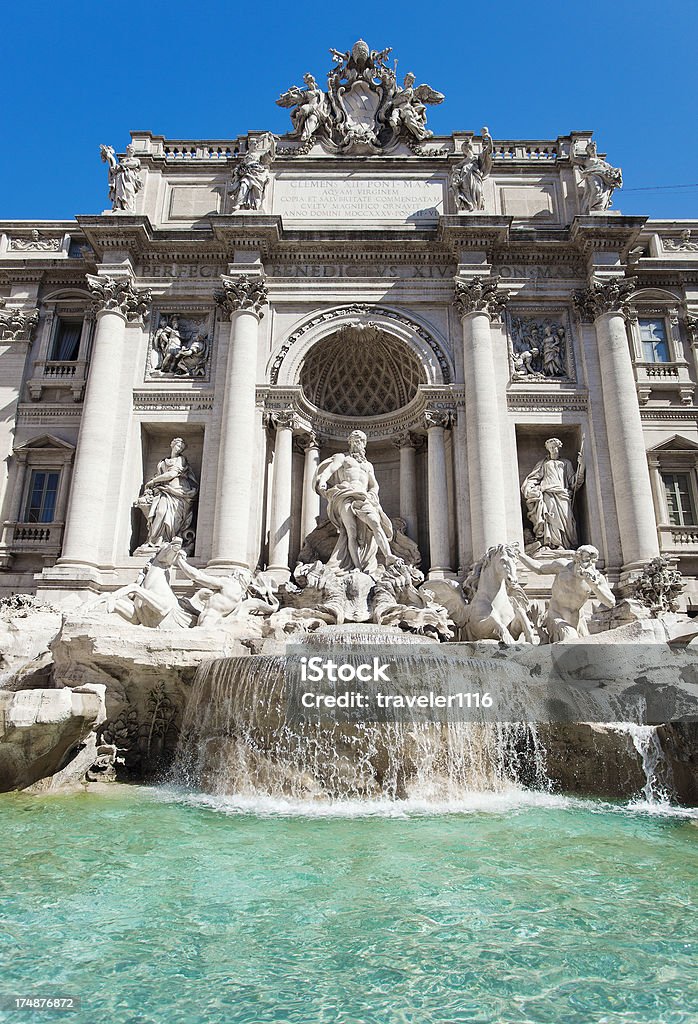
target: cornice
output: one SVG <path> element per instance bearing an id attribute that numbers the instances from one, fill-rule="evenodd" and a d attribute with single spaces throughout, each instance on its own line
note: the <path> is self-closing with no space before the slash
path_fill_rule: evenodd
<path id="1" fill-rule="evenodd" d="M 439 216 L 436 237 L 447 249 L 456 254 L 462 249 L 484 249 L 489 250 L 508 243 L 513 217 L 486 214 L 478 212 Z"/>
<path id="2" fill-rule="evenodd" d="M 98 215 L 79 215 L 77 221 L 97 256 L 101 258 L 115 250 L 124 251 L 139 255 L 153 244 L 154 234 L 152 224 L 147 216 L 118 213 L 107 213 Z"/>
<path id="3" fill-rule="evenodd" d="M 259 214 L 254 212 L 212 215 L 208 218 L 215 238 L 227 254 L 243 249 L 260 251 L 263 257 L 267 257 L 274 246 L 278 244 L 283 229 L 280 215 Z"/>
<path id="4" fill-rule="evenodd" d="M 570 228 L 570 242 L 582 253 L 587 256 L 595 252 L 602 251 L 627 252 L 637 241 L 647 220 L 647 217 L 633 217 L 598 213 L 575 217 Z"/>

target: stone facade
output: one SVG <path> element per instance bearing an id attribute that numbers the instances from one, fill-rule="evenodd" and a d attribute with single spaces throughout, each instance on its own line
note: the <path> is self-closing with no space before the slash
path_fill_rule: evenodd
<path id="1" fill-rule="evenodd" d="M 614 584 L 659 555 L 675 559 L 686 580 L 682 606 L 698 607 L 698 250 L 698 222 L 654 221 L 608 209 L 623 177 L 597 151 L 589 132 L 572 132 L 552 140 L 498 140 L 486 130 L 433 137 L 426 126 L 427 106 L 444 98 L 429 87 L 392 79 L 386 55 L 358 45 L 334 58 L 326 93 L 311 75 L 280 99 L 293 115 L 288 137 L 253 131 L 234 140 L 174 140 L 136 131 L 123 158 L 103 146 L 112 210 L 56 222 L 0 221 L 0 594 L 35 592 L 56 602 L 85 598 L 132 582 L 160 525 L 151 515 L 187 518 L 190 565 L 218 573 L 268 567 L 280 583 L 288 579 L 308 534 L 325 518 L 325 501 L 312 486 L 318 465 L 338 451 L 355 428 L 364 431 L 386 516 L 401 519 L 430 579 L 462 578 L 491 545 L 536 542 L 522 487 L 555 437 L 565 460 L 585 468 L 569 497 L 579 542 L 599 549 L 599 565 Z M 521 574 L 532 596 L 549 594 L 551 580 L 524 569 Z"/>

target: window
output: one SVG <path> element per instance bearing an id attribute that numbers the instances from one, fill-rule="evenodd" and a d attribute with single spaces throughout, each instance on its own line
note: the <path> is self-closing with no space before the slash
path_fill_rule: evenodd
<path id="1" fill-rule="evenodd" d="M 33 470 L 31 474 L 30 485 L 25 514 L 24 523 L 50 523 L 54 521 L 55 507 L 60 471 Z"/>
<path id="2" fill-rule="evenodd" d="M 669 524 L 676 526 L 696 526 L 695 507 L 691 490 L 690 475 L 686 473 L 662 473 L 662 480 L 664 485 L 669 516 Z"/>
<path id="3" fill-rule="evenodd" d="M 68 320 L 60 318 L 58 322 L 55 334 L 50 357 L 51 361 L 76 361 L 78 357 L 82 327 L 82 321 Z"/>
<path id="4" fill-rule="evenodd" d="M 641 341 L 643 353 L 643 361 L 651 363 L 670 362 L 665 320 L 661 319 L 655 319 L 639 318 L 639 324 Z"/>

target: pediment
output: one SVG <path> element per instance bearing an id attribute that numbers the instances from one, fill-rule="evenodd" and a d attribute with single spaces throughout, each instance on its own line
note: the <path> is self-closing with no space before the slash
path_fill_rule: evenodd
<path id="1" fill-rule="evenodd" d="M 75 446 L 61 439 L 49 434 L 45 434 L 35 438 L 33 438 L 14 448 L 14 454 L 25 452 L 43 450 L 52 450 L 64 453 L 75 452 Z"/>
<path id="2" fill-rule="evenodd" d="M 698 443 L 690 440 L 679 435 L 674 436 L 648 449 L 648 452 L 657 454 L 665 452 L 694 452 L 698 453 Z"/>

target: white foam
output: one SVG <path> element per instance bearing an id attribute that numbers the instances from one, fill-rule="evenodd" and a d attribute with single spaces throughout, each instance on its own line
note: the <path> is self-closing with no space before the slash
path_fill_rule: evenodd
<path id="1" fill-rule="evenodd" d="M 262 794 L 239 794 L 215 795 L 163 786 L 156 791 L 158 798 L 229 815 L 252 815 L 262 817 L 353 818 L 381 818 L 404 819 L 416 816 L 441 816 L 483 814 L 508 815 L 534 809 L 551 810 L 583 810 L 593 813 L 613 813 L 698 819 L 698 810 L 641 801 L 625 804 L 573 797 L 513 787 L 500 791 L 472 791 L 447 800 L 430 799 L 416 795 L 404 800 L 373 799 L 323 800 L 309 800 L 273 797 Z"/>

